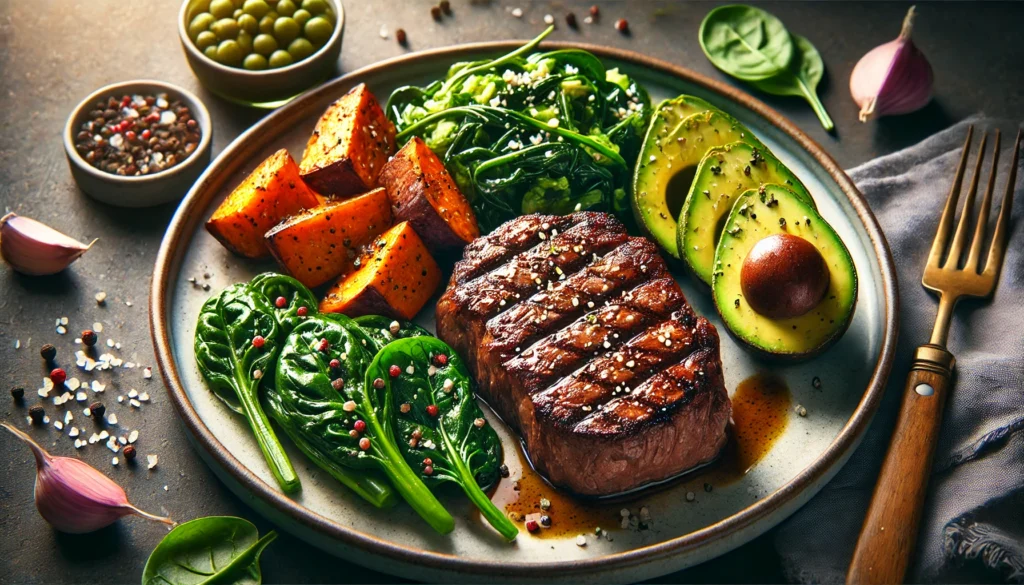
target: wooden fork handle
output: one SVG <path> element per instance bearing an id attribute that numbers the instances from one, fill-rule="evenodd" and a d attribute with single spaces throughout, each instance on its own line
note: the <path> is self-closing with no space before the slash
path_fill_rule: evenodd
<path id="1" fill-rule="evenodd" d="M 918 348 L 908 377 L 896 426 L 854 553 L 847 577 L 849 585 L 902 583 L 916 540 L 933 456 L 939 433 L 944 405 L 949 390 L 954 357 L 942 346 L 927 344 Z"/>

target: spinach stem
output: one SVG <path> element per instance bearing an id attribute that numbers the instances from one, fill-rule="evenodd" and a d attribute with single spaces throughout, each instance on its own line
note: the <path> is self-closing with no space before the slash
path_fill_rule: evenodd
<path id="1" fill-rule="evenodd" d="M 258 390 L 259 380 L 250 383 L 247 374 L 241 372 L 236 369 L 235 375 L 238 386 L 242 391 L 237 394 L 251 428 L 277 482 L 285 493 L 293 493 L 301 489 L 301 483 L 282 445 L 273 430 L 265 413 L 256 401 L 255 396 Z"/>
<path id="2" fill-rule="evenodd" d="M 508 541 L 513 541 L 519 533 L 518 529 L 501 510 L 499 510 L 486 494 L 481 490 L 472 472 L 458 450 L 451 444 L 448 434 L 441 425 L 441 430 L 439 434 L 444 442 L 451 461 L 460 479 L 460 484 L 467 496 L 489 523 L 494 528 Z"/>
<path id="3" fill-rule="evenodd" d="M 817 95 L 812 89 L 808 87 L 804 80 L 799 76 L 795 76 L 800 89 L 814 111 L 823 127 L 827 131 L 831 132 L 834 128 L 834 124 L 822 103 Z"/>

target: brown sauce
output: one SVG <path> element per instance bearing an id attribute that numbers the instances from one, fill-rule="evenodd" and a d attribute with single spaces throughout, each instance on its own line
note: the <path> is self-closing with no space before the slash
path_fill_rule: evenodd
<path id="1" fill-rule="evenodd" d="M 720 486 L 739 480 L 767 454 L 786 428 L 791 401 L 789 390 L 781 380 L 771 375 L 758 374 L 741 382 L 732 396 L 733 422 L 728 429 L 728 441 L 719 459 L 709 465 L 660 484 L 617 498 L 605 500 L 592 500 L 571 495 L 552 487 L 532 467 L 520 448 L 515 450 L 519 465 L 509 464 L 512 475 L 501 481 L 492 494 L 492 500 L 512 518 L 525 534 L 526 517 L 540 513 L 551 517 L 551 528 L 542 528 L 529 536 L 544 538 L 555 538 L 585 534 L 592 535 L 596 528 L 613 531 L 621 529 L 621 509 L 629 509 L 632 515 L 638 515 L 641 503 L 638 499 L 666 487 L 688 484 L 694 492 L 703 485 Z M 542 510 L 540 505 L 542 497 L 550 502 L 548 510 Z"/>

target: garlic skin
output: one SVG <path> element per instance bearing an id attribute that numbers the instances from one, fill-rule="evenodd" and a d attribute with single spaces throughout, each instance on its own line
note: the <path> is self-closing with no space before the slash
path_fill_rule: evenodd
<path id="1" fill-rule="evenodd" d="M 859 118 L 862 123 L 874 117 L 909 113 L 922 108 L 931 101 L 934 76 L 930 63 L 913 42 L 911 36 L 915 9 L 913 5 L 907 12 L 898 38 L 873 49 L 860 59 L 854 68 L 850 80 L 850 91 L 855 102 L 861 107 Z"/>
<path id="2" fill-rule="evenodd" d="M 129 503 L 123 489 L 95 468 L 78 459 L 52 456 L 26 434 L 6 423 L 0 424 L 32 448 L 37 466 L 37 475 L 35 485 L 35 501 L 37 509 L 41 516 L 58 531 L 74 534 L 88 533 L 110 525 L 123 516 L 134 514 L 173 526 L 175 523 L 168 518 L 156 516 L 140 510 Z"/>
<path id="3" fill-rule="evenodd" d="M 28 275 L 50 275 L 60 272 L 86 252 L 96 242 L 95 238 L 88 246 L 38 221 L 10 213 L 0 219 L 0 254 L 15 271 Z"/>

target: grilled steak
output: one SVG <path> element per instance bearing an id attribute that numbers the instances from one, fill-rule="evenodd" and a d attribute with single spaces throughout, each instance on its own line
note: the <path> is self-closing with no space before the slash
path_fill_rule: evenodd
<path id="1" fill-rule="evenodd" d="M 668 478 L 714 459 L 724 444 L 731 407 L 723 382 L 717 330 L 705 319 L 694 314 L 651 240 L 629 236 L 621 223 L 604 213 L 580 212 L 565 216 L 523 215 L 468 245 L 437 308 L 437 335 L 464 356 L 478 382 L 480 393 L 506 422 L 522 435 L 531 461 L 552 483 L 586 495 L 611 495 Z"/>

